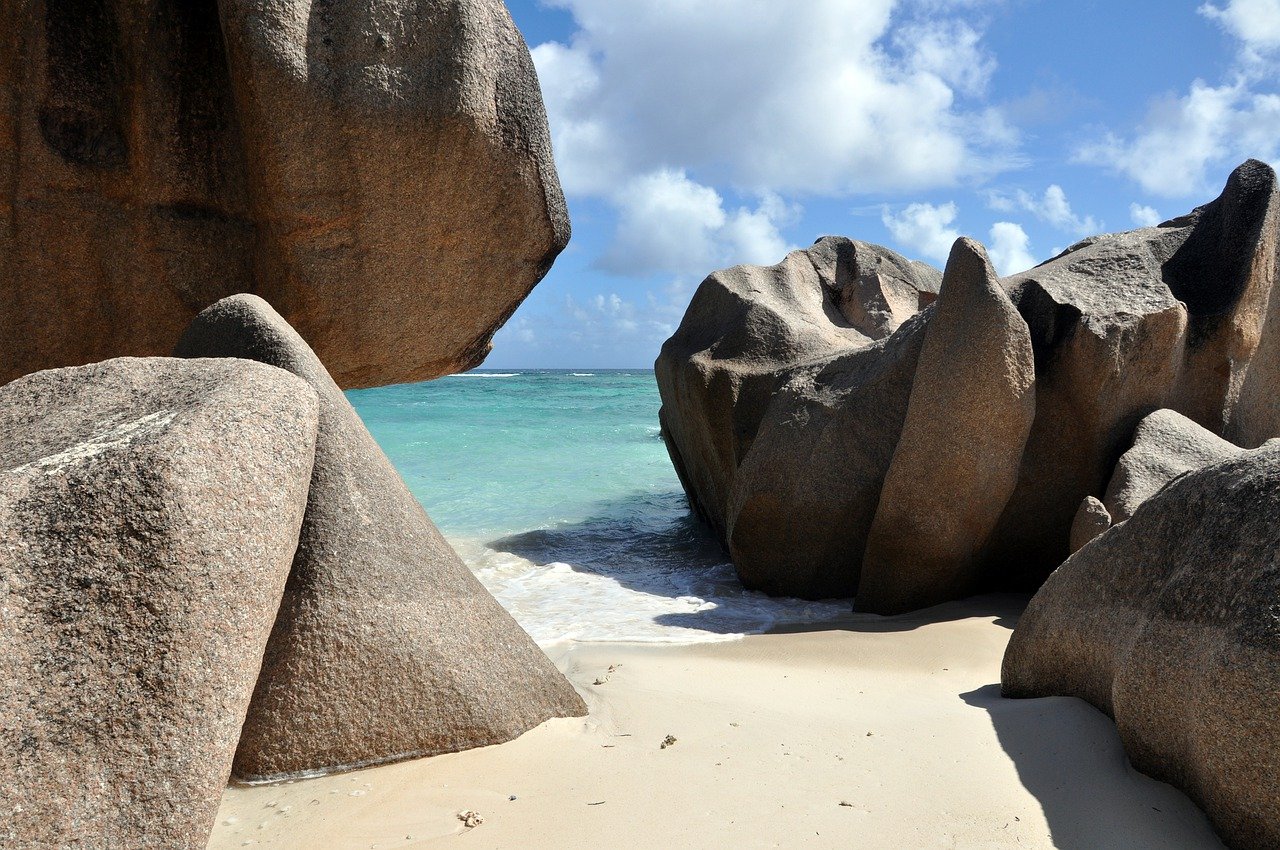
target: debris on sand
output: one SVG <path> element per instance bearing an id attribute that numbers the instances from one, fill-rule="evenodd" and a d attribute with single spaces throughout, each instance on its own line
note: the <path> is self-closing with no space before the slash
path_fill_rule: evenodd
<path id="1" fill-rule="evenodd" d="M 671 735 L 667 735 L 663 740 L 660 745 L 660 749 L 665 749 L 677 743 L 677 738 Z"/>
<path id="2" fill-rule="evenodd" d="M 598 686 L 605 684 L 609 681 L 609 677 L 621 667 L 621 664 L 614 664 L 609 666 L 606 672 L 603 676 L 599 676 L 593 681 L 593 685 Z"/>
<path id="3" fill-rule="evenodd" d="M 467 810 L 462 812 L 458 813 L 457 817 L 463 824 L 468 829 L 474 828 L 480 825 L 484 822 L 484 817 L 477 812 L 471 810 Z"/>

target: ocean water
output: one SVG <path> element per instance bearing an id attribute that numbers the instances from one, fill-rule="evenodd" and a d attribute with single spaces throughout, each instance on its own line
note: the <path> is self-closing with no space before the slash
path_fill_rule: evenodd
<path id="1" fill-rule="evenodd" d="M 580 370 L 475 371 L 430 382 L 348 392 L 349 398 L 412 491 L 475 574 L 542 646 L 566 640 L 688 643 L 732 639 L 782 624 L 824 621 L 847 612 L 849 601 L 807 602 L 744 591 L 722 549 L 690 512 L 658 431 L 659 396 L 652 371 Z"/>

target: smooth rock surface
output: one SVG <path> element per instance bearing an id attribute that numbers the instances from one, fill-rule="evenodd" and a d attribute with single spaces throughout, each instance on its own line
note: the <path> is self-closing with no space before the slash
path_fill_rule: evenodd
<path id="1" fill-rule="evenodd" d="M 971 595 L 980 584 L 981 553 L 1016 484 L 1024 447 L 1035 413 L 1034 362 L 1029 330 L 998 280 L 982 245 L 962 238 L 953 246 L 915 371 L 906 416 L 881 493 L 866 545 L 855 603 L 858 610 L 892 615 Z"/>
<path id="2" fill-rule="evenodd" d="M 261 299 L 245 294 L 225 299 L 199 314 L 176 349 L 180 356 L 244 357 L 278 366 L 304 378 L 319 394 L 320 410 L 314 469 L 295 561 L 236 755 L 235 774 L 242 779 L 263 779 L 354 767 L 507 742 L 549 718 L 585 714 L 585 706 L 573 688 L 455 554 L 402 481 L 333 380 L 301 337 Z"/>
<path id="3" fill-rule="evenodd" d="M 881 247 L 837 237 L 826 237 L 807 250 L 793 252 L 775 267 L 738 266 L 711 274 L 699 287 L 677 332 L 665 343 L 655 366 L 663 404 L 660 415 L 666 444 L 695 509 L 727 544 L 730 519 L 728 512 L 737 470 L 752 445 L 777 392 L 793 378 L 792 371 L 812 372 L 811 364 L 848 356 L 855 372 L 863 359 L 855 353 L 884 345 L 889 334 L 938 292 L 940 273 Z"/>
<path id="4" fill-rule="evenodd" d="M 736 472 L 729 507 L 729 551 L 744 586 L 772 594 L 816 599 L 853 596 L 858 586 L 863 555 L 880 494 L 907 411 L 913 378 L 927 326 L 926 313 L 911 318 L 889 338 L 811 366 L 798 366 L 786 372 L 787 382 L 776 391 L 751 448 Z"/>
<path id="5" fill-rule="evenodd" d="M 36 373 L 0 388 L 0 681 L 0 844 L 7 848 L 203 848 L 213 824 L 295 549 L 306 500 L 317 427 L 317 395 L 305 382 L 281 370 L 241 360 L 124 359 Z"/>
<path id="6" fill-rule="evenodd" d="M 1183 789 L 1202 806 L 1230 846 L 1242 848 L 1280 847 L 1280 727 L 1276 723 L 1275 698 L 1280 691 L 1280 633 L 1275 612 L 1280 593 L 1280 446 L 1270 445 L 1181 476 L 1140 506 L 1133 516 L 1078 552 L 1052 574 L 1021 617 L 1003 661 L 1002 689 L 1008 697 L 1077 696 L 1113 716 L 1134 767 Z"/>
<path id="7" fill-rule="evenodd" d="M 1140 505 L 1181 474 L 1224 460 L 1236 457 L 1244 451 L 1175 411 L 1162 409 L 1145 417 L 1136 427 L 1132 447 L 1122 455 L 1111 478 L 1103 501 L 1114 522 L 1122 522 L 1130 518 Z"/>
<path id="8" fill-rule="evenodd" d="M 391 0 L 370 5 L 288 0 L 28 2 L 0 0 L 0 27 L 13 42 L 0 61 L 0 231 L 0 382 L 39 369 L 119 356 L 167 353 L 198 310 L 239 291 L 261 294 L 304 332 L 343 387 L 428 379 L 479 365 L 492 336 L 549 268 L 571 233 L 555 170 L 541 96 L 530 53 L 501 0 Z"/>
<path id="9" fill-rule="evenodd" d="M 1089 495 L 1082 502 L 1073 521 L 1070 533 L 1070 549 L 1072 554 L 1078 551 L 1095 538 L 1109 529 L 1113 523 L 1112 516 L 1104 503 L 1095 497 Z"/>

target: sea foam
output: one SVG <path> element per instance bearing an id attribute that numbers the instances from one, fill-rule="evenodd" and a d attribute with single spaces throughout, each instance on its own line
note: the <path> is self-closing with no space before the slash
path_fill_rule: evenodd
<path id="1" fill-rule="evenodd" d="M 675 569 L 635 567 L 618 569 L 611 574 L 560 561 L 540 565 L 517 554 L 496 550 L 477 540 L 451 540 L 472 571 L 540 646 L 548 647 L 565 641 L 685 644 L 734 640 L 784 625 L 816 623 L 837 619 L 850 610 L 849 600 L 810 601 L 771 597 L 743 589 L 730 563 Z"/>
<path id="2" fill-rule="evenodd" d="M 449 375 L 444 377 L 451 378 L 508 378 L 517 377 L 522 373 L 468 372 Z"/>
<path id="3" fill-rule="evenodd" d="M 516 372 L 471 372 L 456 377 L 503 378 L 483 381 L 443 380 L 351 392 L 350 398 L 407 483 L 474 572 L 543 646 L 566 640 L 683 643 L 726 640 L 785 624 L 820 622 L 845 615 L 850 601 L 817 603 L 767 597 L 744 589 L 712 534 L 691 513 L 661 438 L 657 413 L 660 401 L 652 370 L 616 371 L 580 368 L 574 371 L 524 369 Z"/>

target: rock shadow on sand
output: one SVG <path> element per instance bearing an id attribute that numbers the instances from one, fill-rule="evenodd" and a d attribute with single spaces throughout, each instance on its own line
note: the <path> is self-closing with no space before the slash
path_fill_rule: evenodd
<path id="1" fill-rule="evenodd" d="M 1198 850 L 1223 847 L 1203 813 L 1181 791 L 1138 772 L 1130 766 L 1112 720 L 1085 702 L 1075 698 L 1005 699 L 996 683 L 959 695 L 968 705 L 987 711 L 1001 746 L 1014 764 L 1023 785 L 1040 802 L 1055 845 L 1066 850 Z"/>

